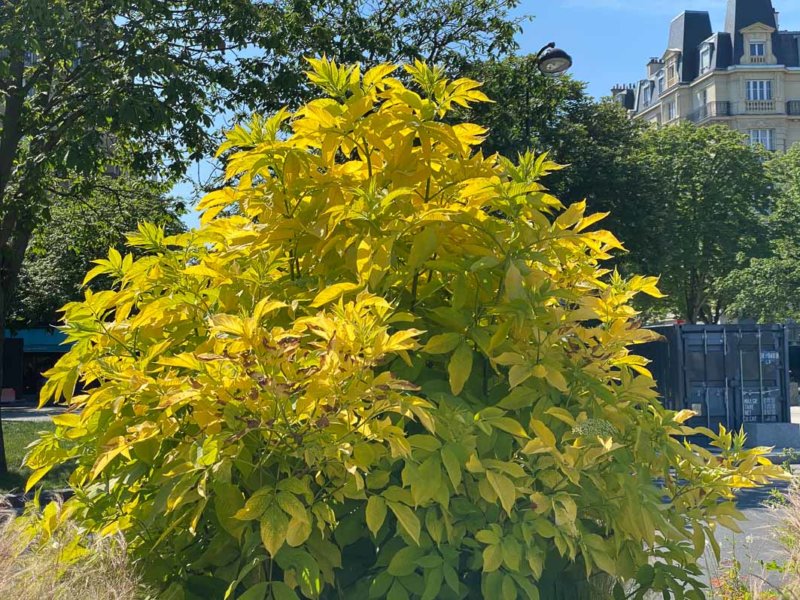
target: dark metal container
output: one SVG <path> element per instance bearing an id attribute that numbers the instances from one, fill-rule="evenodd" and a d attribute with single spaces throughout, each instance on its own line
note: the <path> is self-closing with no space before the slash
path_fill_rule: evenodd
<path id="1" fill-rule="evenodd" d="M 4 341 L 3 364 L 3 373 L 2 382 L 0 382 L 0 388 L 13 388 L 19 397 L 23 391 L 23 340 L 19 339 L 10 339 L 6 338 Z"/>
<path id="2" fill-rule="evenodd" d="M 738 429 L 748 423 L 786 423 L 791 422 L 789 400 L 789 348 L 787 330 L 783 325 L 676 325 L 651 328 L 663 336 L 663 340 L 639 346 L 635 351 L 651 360 L 650 369 L 656 380 L 665 405 L 672 410 L 691 409 L 699 414 L 686 424 L 693 426 L 706 426 L 716 431 L 720 423 L 728 429 Z"/>

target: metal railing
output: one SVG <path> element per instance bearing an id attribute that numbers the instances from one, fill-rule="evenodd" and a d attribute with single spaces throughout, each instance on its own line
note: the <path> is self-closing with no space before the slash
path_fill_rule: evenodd
<path id="1" fill-rule="evenodd" d="M 731 116 L 731 111 L 730 102 L 724 101 L 719 101 L 715 102 L 710 102 L 694 111 L 687 116 L 687 120 L 694 123 L 700 123 L 713 118 Z"/>

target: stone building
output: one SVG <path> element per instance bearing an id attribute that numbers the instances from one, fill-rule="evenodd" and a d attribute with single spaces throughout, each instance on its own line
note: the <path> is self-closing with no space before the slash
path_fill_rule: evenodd
<path id="1" fill-rule="evenodd" d="M 709 14 L 703 11 L 686 11 L 674 19 L 670 26 L 668 48 L 662 57 L 651 58 L 647 66 L 647 77 L 632 85 L 618 86 L 611 91 L 614 98 L 628 109 L 633 117 L 660 125 L 664 125 L 684 120 L 698 124 L 721 123 L 746 134 L 753 143 L 760 143 L 770 150 L 784 151 L 800 140 L 800 31 L 780 31 L 778 17 L 771 0 L 729 0 L 724 31 L 714 33 Z"/>

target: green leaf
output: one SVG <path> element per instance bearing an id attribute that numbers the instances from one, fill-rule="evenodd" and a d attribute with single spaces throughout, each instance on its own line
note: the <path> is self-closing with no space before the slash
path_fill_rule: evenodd
<path id="1" fill-rule="evenodd" d="M 422 556 L 422 550 L 417 547 L 405 547 L 398 551 L 392 558 L 387 568 L 388 573 L 395 577 L 404 577 L 413 573 L 417 569 L 416 560 Z"/>
<path id="2" fill-rule="evenodd" d="M 286 541 L 289 523 L 287 515 L 276 505 L 271 505 L 262 516 L 260 524 L 261 539 L 270 556 L 275 557 L 280 549 Z"/>
<path id="3" fill-rule="evenodd" d="M 652 585 L 655 578 L 655 570 L 653 566 L 649 564 L 641 565 L 636 574 L 636 580 L 637 584 L 643 588 L 647 589 Z"/>
<path id="4" fill-rule="evenodd" d="M 366 517 L 367 525 L 372 534 L 377 537 L 378 533 L 384 522 L 387 514 L 387 508 L 386 501 L 380 496 L 372 495 L 368 500 L 366 508 Z"/>
<path id="5" fill-rule="evenodd" d="M 421 531 L 421 525 L 419 520 L 411 509 L 406 505 L 396 502 L 389 502 L 389 507 L 395 515 L 402 528 L 412 539 L 418 545 Z"/>
<path id="6" fill-rule="evenodd" d="M 442 462 L 447 472 L 454 489 L 457 490 L 462 480 L 462 471 L 460 462 L 450 446 L 448 444 L 442 448 L 441 452 Z"/>
<path id="7" fill-rule="evenodd" d="M 421 600 L 436 600 L 439 596 L 441 590 L 444 577 L 442 567 L 426 570 L 425 575 L 425 586 Z"/>
<path id="8" fill-rule="evenodd" d="M 247 589 L 242 595 L 238 597 L 238 600 L 266 600 L 268 597 L 268 592 L 270 585 L 268 582 L 261 582 Z"/>
<path id="9" fill-rule="evenodd" d="M 274 600 L 299 600 L 299 598 L 295 592 L 286 584 L 282 582 L 272 582 L 270 585 L 270 590 Z"/>
<path id="10" fill-rule="evenodd" d="M 446 354 L 454 350 L 464 338 L 462 334 L 456 333 L 446 333 L 431 337 L 427 344 L 425 346 L 422 351 L 430 355 Z"/>
<path id="11" fill-rule="evenodd" d="M 502 596 L 503 600 L 517 600 L 517 589 L 512 577 L 509 575 L 505 575 L 503 580 L 502 587 Z"/>
<path id="12" fill-rule="evenodd" d="M 462 391 L 466 382 L 471 374 L 473 365 L 473 351 L 467 343 L 463 342 L 456 350 L 450 360 L 448 367 L 449 381 L 453 395 L 459 395 Z"/>

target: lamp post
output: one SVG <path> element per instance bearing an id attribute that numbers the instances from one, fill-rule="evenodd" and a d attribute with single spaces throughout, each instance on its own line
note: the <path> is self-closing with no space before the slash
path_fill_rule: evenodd
<path id="1" fill-rule="evenodd" d="M 533 62 L 540 72 L 547 76 L 556 76 L 564 73 L 572 66 L 573 62 L 572 58 L 568 53 L 561 49 L 556 47 L 555 42 L 551 42 L 542 48 L 537 54 Z M 526 85 L 526 119 L 525 123 L 526 131 L 526 144 L 530 142 L 530 98 L 532 82 L 531 77 L 531 71 L 526 69 L 527 80 Z"/>

